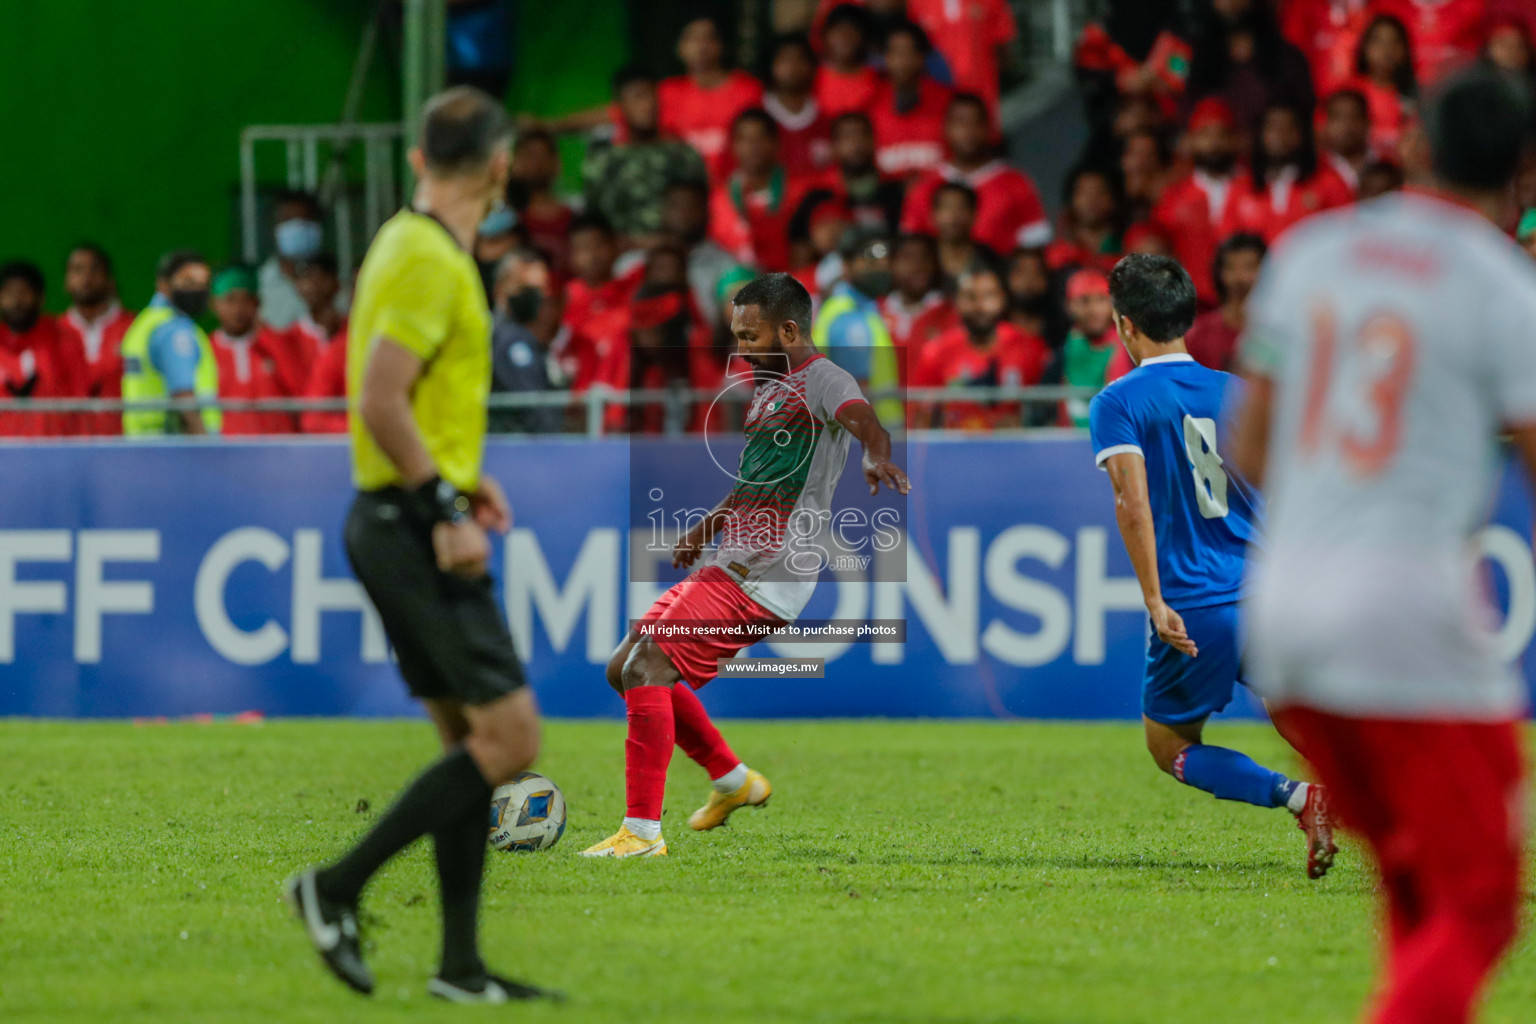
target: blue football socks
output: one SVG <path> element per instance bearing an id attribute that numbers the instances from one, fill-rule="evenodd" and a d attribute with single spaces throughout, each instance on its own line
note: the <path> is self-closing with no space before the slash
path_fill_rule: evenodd
<path id="1" fill-rule="evenodd" d="M 1246 755 L 1231 749 L 1196 743 L 1185 749 L 1174 762 L 1174 776 L 1181 782 L 1210 793 L 1219 799 L 1244 802 L 1263 807 L 1285 807 L 1300 784 L 1262 766 Z"/>

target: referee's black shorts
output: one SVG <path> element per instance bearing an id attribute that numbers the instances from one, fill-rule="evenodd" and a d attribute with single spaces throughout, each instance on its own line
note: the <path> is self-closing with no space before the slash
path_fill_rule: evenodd
<path id="1" fill-rule="evenodd" d="M 471 705 L 487 704 L 525 685 L 525 678 L 505 620 L 495 600 L 490 576 L 471 581 L 439 570 L 432 544 L 432 528 L 413 514 L 403 492 L 393 487 L 357 494 L 345 526 L 345 546 L 353 569 L 380 615 L 387 636 L 397 656 L 399 669 L 413 696 L 423 699 L 456 699 Z"/>

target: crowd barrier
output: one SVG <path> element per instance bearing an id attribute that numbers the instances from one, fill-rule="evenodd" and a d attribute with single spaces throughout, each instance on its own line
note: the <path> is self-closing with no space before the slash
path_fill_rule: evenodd
<path id="1" fill-rule="evenodd" d="M 0 715 L 78 717 L 222 714 L 389 716 L 416 713 L 394 671 L 381 628 L 347 569 L 340 529 L 350 497 L 347 447 L 337 440 L 279 442 L 4 445 L 5 495 L 0 502 Z M 1146 627 L 1140 596 L 1114 525 L 1109 488 L 1079 435 L 990 439 L 931 434 L 908 441 L 904 455 L 915 486 L 903 512 L 907 546 L 905 581 L 870 582 L 855 570 L 822 582 L 805 616 L 820 619 L 906 619 L 906 643 L 758 645 L 751 654 L 826 658 L 825 678 L 719 679 L 704 692 L 713 713 L 749 717 L 837 716 L 1135 718 Z M 626 440 L 490 441 L 485 465 L 506 487 L 516 511 L 515 529 L 496 545 L 493 562 L 512 628 L 546 714 L 578 717 L 620 715 L 623 704 L 604 682 L 603 665 L 625 628 L 667 584 L 632 570 L 641 546 L 631 499 Z M 1528 540 L 1532 505 L 1522 475 L 1506 470 L 1490 524 L 1479 536 L 1501 618 L 1493 642 L 1531 676 L 1536 584 Z M 862 483 L 854 462 L 843 480 L 851 494 Z M 1257 704 L 1245 694 L 1231 712 L 1251 715 Z"/>

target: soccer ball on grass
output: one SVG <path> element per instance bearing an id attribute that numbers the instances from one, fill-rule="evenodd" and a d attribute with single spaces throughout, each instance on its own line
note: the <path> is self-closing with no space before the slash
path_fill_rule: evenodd
<path id="1" fill-rule="evenodd" d="M 548 849 L 556 844 L 565 830 L 567 815 L 566 802 L 560 789 L 548 778 L 533 772 L 524 772 L 494 791 L 490 809 L 489 842 L 495 849 L 507 852 L 534 852 Z"/>

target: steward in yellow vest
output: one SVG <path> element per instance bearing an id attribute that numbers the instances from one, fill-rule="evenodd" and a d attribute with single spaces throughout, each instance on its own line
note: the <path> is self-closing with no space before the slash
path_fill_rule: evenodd
<path id="1" fill-rule="evenodd" d="M 157 270 L 156 295 L 130 326 L 120 346 L 123 363 L 122 396 L 126 402 L 162 401 L 174 398 L 218 398 L 218 366 L 208 338 L 194 320 L 208 308 L 210 265 L 198 254 L 190 250 L 177 250 L 163 256 Z M 222 422 L 221 412 L 211 409 L 178 412 L 129 410 L 123 414 L 123 434 L 129 436 L 218 433 Z"/>

